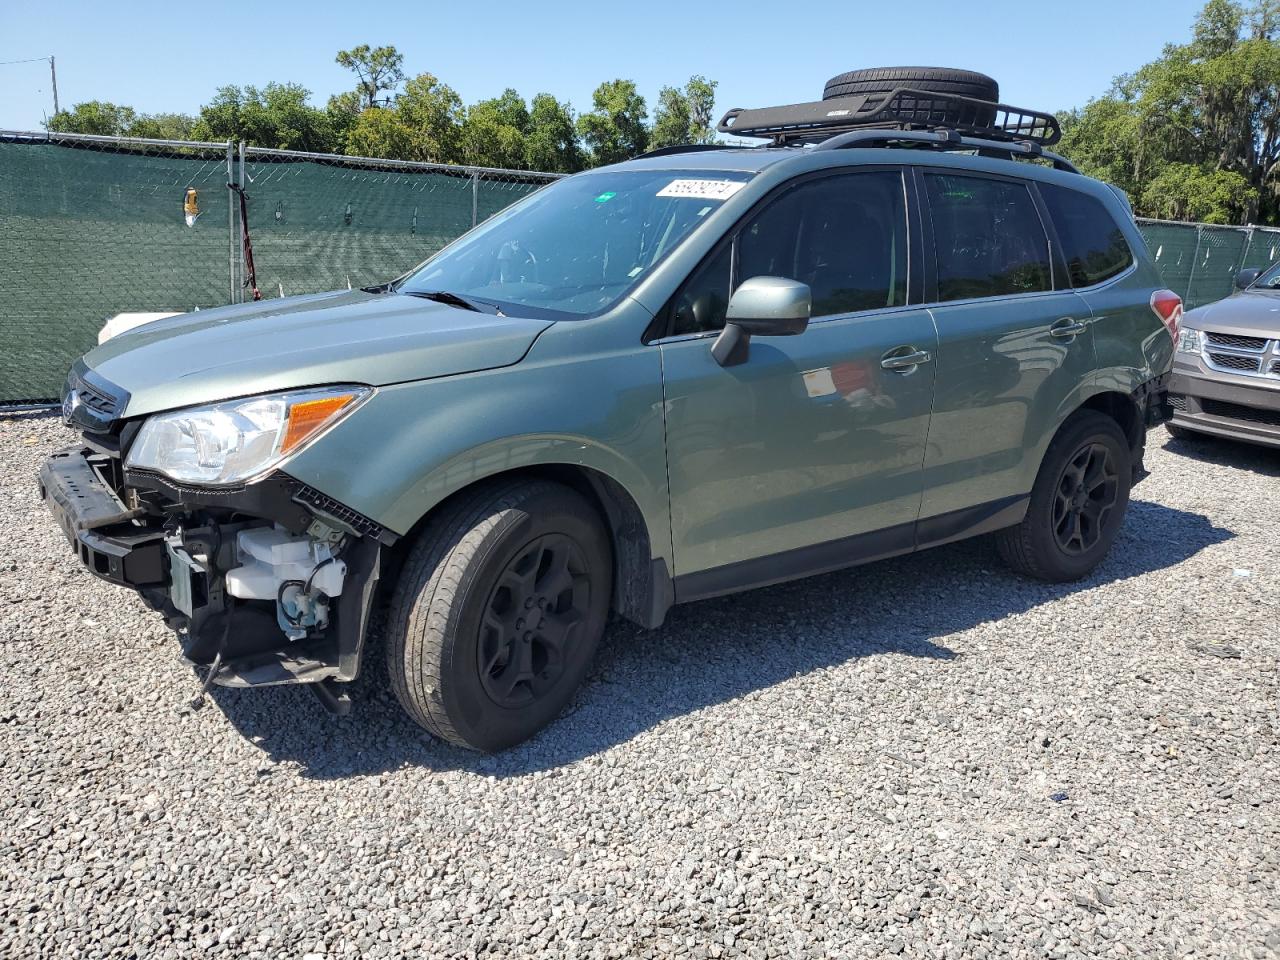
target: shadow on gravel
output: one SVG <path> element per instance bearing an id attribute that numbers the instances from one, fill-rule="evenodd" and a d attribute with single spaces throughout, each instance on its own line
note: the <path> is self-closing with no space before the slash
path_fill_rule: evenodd
<path id="1" fill-rule="evenodd" d="M 1163 448 L 1172 453 L 1177 454 L 1199 462 L 1249 471 L 1271 477 L 1280 477 L 1280 450 L 1203 434 L 1181 439 L 1168 438 Z"/>
<path id="2" fill-rule="evenodd" d="M 214 699 L 238 730 L 277 761 L 300 763 L 306 776 L 322 779 L 374 774 L 408 765 L 433 770 L 459 769 L 502 778 L 559 767 L 623 743 L 666 720 L 737 698 L 797 676 L 860 658 L 893 655 L 919 658 L 928 670 L 944 670 L 956 654 L 942 642 L 951 634 L 1024 611 L 1051 599 L 1168 568 L 1233 535 L 1199 515 L 1136 499 L 1110 558 L 1087 580 L 1063 586 L 1020 579 L 1006 571 L 988 540 L 968 541 L 851 570 L 674 608 L 663 629 L 647 632 L 615 619 L 604 639 L 592 674 L 565 715 L 532 741 L 497 756 L 483 756 L 436 742 L 405 717 L 389 693 L 379 692 L 342 719 L 325 714 L 311 693 L 295 686 L 249 691 L 215 688 Z"/>

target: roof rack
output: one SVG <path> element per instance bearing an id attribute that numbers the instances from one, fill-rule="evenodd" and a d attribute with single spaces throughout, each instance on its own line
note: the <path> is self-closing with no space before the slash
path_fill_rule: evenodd
<path id="1" fill-rule="evenodd" d="M 1046 147 L 1057 143 L 1062 135 L 1057 119 L 1051 114 L 989 101 L 902 86 L 884 94 L 865 94 L 820 101 L 749 110 L 738 108 L 728 111 L 718 125 L 719 132 L 740 136 L 772 138 L 776 144 L 819 141 L 841 132 L 872 127 L 903 130 L 947 129 L 996 141 L 1033 142 Z"/>
<path id="2" fill-rule="evenodd" d="M 915 144 L 935 150 L 973 150 L 979 155 L 1000 159 L 1042 159 L 1050 162 L 1055 169 L 1076 174 L 1080 172 L 1070 161 L 1032 141 L 1006 141 L 962 136 L 956 129 L 943 129 L 930 130 L 897 130 L 857 129 L 830 137 L 816 144 L 815 149 L 823 150 Z"/>

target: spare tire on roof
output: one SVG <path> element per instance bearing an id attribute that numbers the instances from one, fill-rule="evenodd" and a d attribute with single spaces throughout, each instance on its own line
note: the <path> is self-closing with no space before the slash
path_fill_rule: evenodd
<path id="1" fill-rule="evenodd" d="M 981 73 L 961 69 L 926 67 L 887 67 L 849 71 L 831 78 L 825 86 L 823 99 L 828 100 L 846 96 L 885 93 L 904 86 L 990 101 L 999 101 L 999 85 L 995 79 Z"/>
<path id="2" fill-rule="evenodd" d="M 831 78 L 824 88 L 824 100 L 866 95 L 868 107 L 874 107 L 888 94 L 897 88 L 904 87 L 992 102 L 999 101 L 999 86 L 996 80 L 982 73 L 960 69 L 929 67 L 885 67 L 850 71 Z M 936 110 L 931 109 L 922 120 L 928 124 L 986 126 L 994 123 L 995 111 L 965 109 L 959 106 L 949 106 L 942 102 Z"/>

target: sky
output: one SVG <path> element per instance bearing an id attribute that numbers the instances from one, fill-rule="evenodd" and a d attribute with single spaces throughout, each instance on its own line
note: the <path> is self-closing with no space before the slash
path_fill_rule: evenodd
<path id="1" fill-rule="evenodd" d="M 1104 93 L 1113 78 L 1156 57 L 1166 42 L 1184 42 L 1203 0 L 1076 0 L 1068 5 L 1032 0 L 915 0 L 864 2 L 857 0 L 757 4 L 648 0 L 644 3 L 562 2 L 469 4 L 380 0 L 374 3 L 278 0 L 197 5 L 111 0 L 0 0 L 0 62 L 55 55 L 60 104 L 101 98 L 143 111 L 196 113 L 220 85 L 296 81 L 312 91 L 315 105 L 354 85 L 352 76 L 333 62 L 336 51 L 361 43 L 394 45 L 404 54 L 406 74 L 430 71 L 455 88 L 466 103 L 498 95 L 509 85 L 528 98 L 547 91 L 582 112 L 590 109 L 592 89 L 605 79 L 632 78 L 652 106 L 663 85 L 681 85 L 694 73 L 718 81 L 717 115 L 732 107 L 755 107 L 820 99 L 824 82 L 836 73 L 863 67 L 917 64 L 975 69 L 996 77 L 1006 103 L 1045 110 L 1069 109 Z M 40 130 L 52 107 L 48 63 L 0 65 L 0 129 Z"/>

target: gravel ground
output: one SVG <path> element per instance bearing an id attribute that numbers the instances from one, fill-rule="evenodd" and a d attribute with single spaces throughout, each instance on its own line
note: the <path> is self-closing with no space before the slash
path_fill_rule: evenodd
<path id="1" fill-rule="evenodd" d="M 984 541 L 679 609 L 657 633 L 612 626 L 591 680 L 566 716 L 533 742 L 499 757 L 479 757 L 430 741 L 384 696 L 337 720 L 303 690 L 219 691 L 200 712 L 180 710 L 197 686 L 171 638 L 136 599 L 83 573 L 34 496 L 34 473 L 43 454 L 69 437 L 52 417 L 0 417 L 0 797 L 0 956 L 455 957 L 1270 957 L 1280 955 L 1280 627 L 1280 454 L 1208 441 L 1184 444 L 1154 433 L 1149 467 L 1112 558 L 1088 581 L 1064 588 L 1013 579 Z"/>

